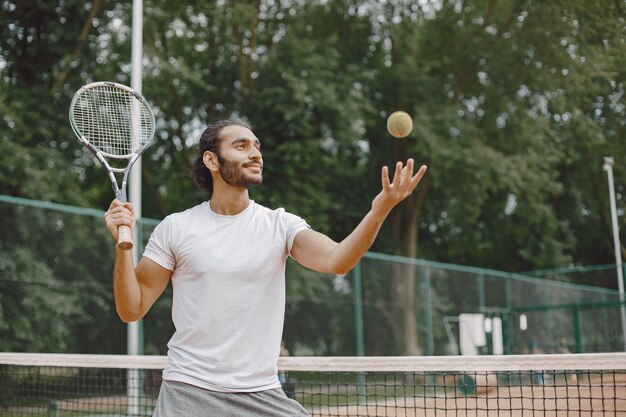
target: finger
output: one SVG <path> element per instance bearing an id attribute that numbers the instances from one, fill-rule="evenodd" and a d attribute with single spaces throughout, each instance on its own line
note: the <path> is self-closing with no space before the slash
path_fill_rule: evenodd
<path id="1" fill-rule="evenodd" d="M 387 166 L 383 166 L 381 173 L 381 180 L 383 189 L 386 190 L 390 188 L 390 183 L 388 167 Z"/>
<path id="2" fill-rule="evenodd" d="M 110 203 L 109 210 L 110 210 L 116 207 L 122 206 L 123 204 L 119 199 L 115 199 Z"/>
<path id="3" fill-rule="evenodd" d="M 411 174 L 412 175 L 414 165 L 414 161 L 413 158 L 409 158 L 406 165 L 407 171 L 409 171 Z"/>
<path id="4" fill-rule="evenodd" d="M 134 212 L 132 212 L 132 208 L 130 209 L 126 207 L 123 205 L 118 205 L 120 206 L 113 207 L 108 210 L 105 214 L 105 215 L 109 214 L 110 215 L 115 215 L 120 213 L 128 215 L 130 215 Z"/>
<path id="5" fill-rule="evenodd" d="M 409 158 L 406 165 L 403 170 L 403 174 L 402 183 L 409 183 L 411 182 L 411 178 L 413 174 L 414 164 L 414 160 L 411 158 Z"/>
<path id="6" fill-rule="evenodd" d="M 417 185 L 425 174 L 427 170 L 427 166 L 426 165 L 422 165 L 416 174 L 412 177 L 411 182 L 411 184 L 413 188 L 417 186 Z"/>
<path id="7" fill-rule="evenodd" d="M 393 180 L 394 184 L 396 181 L 399 182 L 401 181 L 401 175 L 403 167 L 403 166 L 402 162 L 397 162 Z"/>
<path id="8" fill-rule="evenodd" d="M 134 206 L 129 202 L 127 202 L 123 204 L 124 208 L 125 208 L 130 211 L 130 212 L 133 216 L 135 215 Z"/>
<path id="9" fill-rule="evenodd" d="M 132 219 L 133 217 L 132 213 L 125 209 L 123 210 L 118 209 L 114 209 L 105 213 L 105 217 L 112 219 L 116 219 L 125 218 Z"/>
<path id="10" fill-rule="evenodd" d="M 111 208 L 106 212 L 104 214 L 105 219 L 106 223 L 111 222 L 117 223 L 121 221 L 125 223 L 133 222 L 135 217 L 134 210 L 132 206 L 128 206 L 121 204 Z"/>
<path id="11" fill-rule="evenodd" d="M 132 227 L 133 225 L 133 220 L 131 217 L 127 216 L 121 216 L 109 215 L 105 220 L 106 226 L 112 229 L 116 229 L 120 226 L 124 225 L 125 226 Z"/>

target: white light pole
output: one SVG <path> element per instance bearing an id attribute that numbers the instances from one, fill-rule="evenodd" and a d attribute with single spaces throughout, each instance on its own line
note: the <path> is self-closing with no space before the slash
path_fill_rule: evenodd
<path id="1" fill-rule="evenodd" d="M 142 94 L 142 43 L 143 21 L 143 0 L 133 0 L 132 15 L 131 66 L 131 88 Z M 139 232 L 141 228 L 139 223 L 141 218 L 141 157 L 134 164 L 129 176 L 129 200 L 133 205 L 137 219 L 133 237 L 135 244 L 133 249 L 135 262 L 141 255 L 140 251 L 143 246 L 142 237 Z M 141 390 L 139 369 L 128 369 L 127 394 L 128 398 L 127 407 L 127 415 L 137 417 L 140 413 L 140 401 Z M 143 354 L 143 324 L 141 320 L 127 324 L 127 355 L 133 355 Z"/>
<path id="2" fill-rule="evenodd" d="M 607 172 L 612 220 L 617 274 L 619 299 L 621 303 L 620 309 L 621 317 L 622 333 L 624 341 L 624 349 L 626 352 L 626 308 L 624 304 L 625 297 L 624 292 L 623 267 L 621 253 L 621 248 L 617 215 L 613 176 L 613 169 L 614 161 L 612 157 L 605 157 L 604 160 L 603 169 Z"/>

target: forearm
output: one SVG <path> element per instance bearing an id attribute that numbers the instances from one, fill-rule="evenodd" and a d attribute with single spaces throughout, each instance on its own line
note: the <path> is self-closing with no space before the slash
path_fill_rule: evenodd
<path id="1" fill-rule="evenodd" d="M 372 245 L 384 221 L 393 208 L 412 193 L 426 171 L 426 166 L 422 165 L 416 174 L 412 176 L 414 160 L 408 159 L 407 164 L 403 169 L 402 164 L 397 162 L 393 185 L 389 182 L 388 167 L 383 167 L 381 175 L 382 179 L 383 189 L 374 199 L 370 210 L 352 233 L 334 248 L 330 257 L 330 264 L 333 271 L 338 271 L 342 274 L 353 268 Z"/>
<path id="2" fill-rule="evenodd" d="M 373 244 L 388 213 L 375 212 L 374 210 L 370 210 L 364 217 L 354 230 L 332 250 L 329 258 L 330 268 L 334 273 L 342 275 L 346 273 L 354 267 Z"/>
<path id="3" fill-rule="evenodd" d="M 116 257 L 114 269 L 113 286 L 116 309 L 119 316 L 124 322 L 129 322 L 138 320 L 142 316 L 141 299 L 141 288 L 136 275 L 132 251 L 122 250 L 116 248 Z"/>
<path id="4" fill-rule="evenodd" d="M 396 169 L 393 183 L 390 183 L 388 170 L 387 166 L 382 168 L 381 177 L 383 189 L 372 201 L 371 209 L 349 236 L 338 244 L 325 235 L 311 230 L 302 232 L 297 235 L 292 246 L 291 254 L 297 262 L 308 268 L 319 272 L 343 275 L 353 268 L 372 245 L 385 219 L 393 208 L 412 193 L 427 169 L 425 165 L 421 166 L 418 172 L 413 176 L 413 160 L 409 159 L 405 168 L 400 162 L 396 164 Z"/>

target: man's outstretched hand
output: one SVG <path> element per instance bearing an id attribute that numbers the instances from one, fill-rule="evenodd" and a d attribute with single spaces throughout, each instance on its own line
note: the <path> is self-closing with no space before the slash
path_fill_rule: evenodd
<path id="1" fill-rule="evenodd" d="M 412 193 L 424 175 L 427 169 L 426 165 L 421 166 L 415 175 L 413 174 L 414 166 L 414 161 L 411 157 L 403 167 L 403 162 L 397 162 L 392 183 L 390 180 L 388 166 L 383 166 L 381 174 L 382 186 L 382 190 L 374 199 L 372 203 L 372 211 L 378 214 L 385 216 L 399 203 Z"/>

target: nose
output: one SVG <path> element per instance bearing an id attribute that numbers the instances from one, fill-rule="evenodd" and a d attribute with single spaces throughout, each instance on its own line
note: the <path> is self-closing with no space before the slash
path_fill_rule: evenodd
<path id="1" fill-rule="evenodd" d="M 252 150 L 249 157 L 254 160 L 258 160 L 262 159 L 262 155 L 259 149 L 255 147 L 252 147 Z"/>

